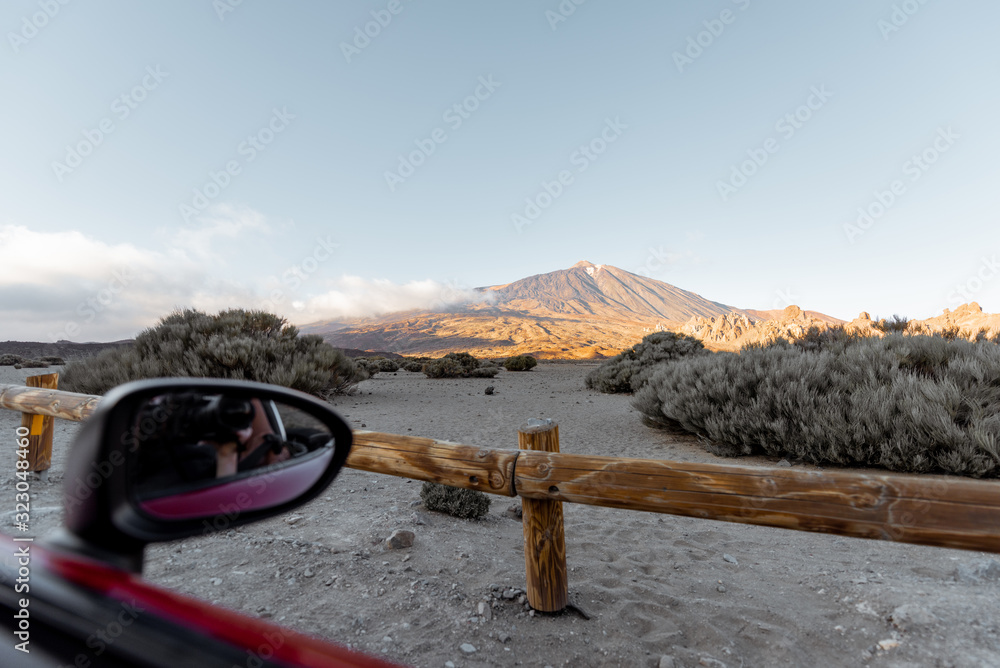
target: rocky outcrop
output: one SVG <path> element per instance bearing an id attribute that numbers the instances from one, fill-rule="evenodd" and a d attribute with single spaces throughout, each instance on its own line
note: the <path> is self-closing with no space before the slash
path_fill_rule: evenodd
<path id="1" fill-rule="evenodd" d="M 792 339 L 801 337 L 812 327 L 827 328 L 828 322 L 812 316 L 794 304 L 784 309 L 777 317 L 768 319 L 753 319 L 743 313 L 733 312 L 720 317 L 706 318 L 693 318 L 683 325 L 680 332 L 700 339 L 711 347 L 731 349 L 738 348 L 750 343 L 762 343 L 778 338 Z"/>

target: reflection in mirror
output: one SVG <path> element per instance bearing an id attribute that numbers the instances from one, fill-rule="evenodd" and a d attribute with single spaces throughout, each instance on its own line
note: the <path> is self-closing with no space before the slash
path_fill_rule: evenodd
<path id="1" fill-rule="evenodd" d="M 131 421 L 133 441 L 137 449 L 132 477 L 132 490 L 144 511 L 159 517 L 193 517 L 219 514 L 219 505 L 232 501 L 238 495 L 252 493 L 253 507 L 269 507 L 288 501 L 307 489 L 321 477 L 332 457 L 333 443 L 330 430 L 322 421 L 300 409 L 264 398 L 186 391 L 155 396 L 141 404 Z"/>

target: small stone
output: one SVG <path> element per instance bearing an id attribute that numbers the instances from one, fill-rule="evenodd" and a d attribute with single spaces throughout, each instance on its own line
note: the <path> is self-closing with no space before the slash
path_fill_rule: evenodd
<path id="1" fill-rule="evenodd" d="M 382 638 L 382 642 L 392 642 L 392 640 L 391 636 L 387 635 Z"/>
<path id="2" fill-rule="evenodd" d="M 505 632 L 501 632 L 497 637 L 500 642 L 505 644 L 511 640 L 511 638 L 510 634 Z"/>
<path id="3" fill-rule="evenodd" d="M 220 578 L 212 578 L 210 581 L 212 585 L 217 586 L 222 584 L 222 579 Z"/>
<path id="4" fill-rule="evenodd" d="M 509 600 L 513 599 L 516 595 L 516 591 L 513 589 L 506 589 L 501 595 L 503 599 Z"/>
<path id="5" fill-rule="evenodd" d="M 675 668 L 675 664 L 674 657 L 670 655 L 661 655 L 658 665 L 658 668 Z"/>
<path id="6" fill-rule="evenodd" d="M 885 651 L 893 649 L 899 646 L 900 644 L 897 640 L 893 639 L 885 639 L 878 642 L 879 648 Z"/>
<path id="7" fill-rule="evenodd" d="M 791 467 L 791 463 L 786 459 L 782 459 L 778 462 L 777 466 L 780 467 Z"/>
<path id="8" fill-rule="evenodd" d="M 485 392 L 486 395 L 493 395 L 494 393 L 494 386 L 491 385 L 486 387 Z"/>
<path id="9" fill-rule="evenodd" d="M 530 609 L 528 613 L 530 617 L 534 617 L 536 612 L 534 609 Z"/>
<path id="10" fill-rule="evenodd" d="M 303 574 L 304 577 L 309 578 L 314 577 L 315 573 L 314 572 L 311 568 L 306 568 Z"/>
<path id="11" fill-rule="evenodd" d="M 726 592 L 726 588 L 722 585 L 718 585 L 717 590 L 717 591 L 721 593 L 725 593 Z"/>
<path id="12" fill-rule="evenodd" d="M 736 565 L 738 565 L 738 560 L 733 556 L 729 554 L 724 554 L 723 557 L 724 561 Z"/>
<path id="13" fill-rule="evenodd" d="M 386 544 L 389 549 L 399 549 L 408 548 L 412 546 L 416 535 L 411 531 L 396 529 L 386 540 Z"/>
<path id="14" fill-rule="evenodd" d="M 889 619 L 896 628 L 905 631 L 918 627 L 932 624 L 937 620 L 936 616 L 924 607 L 914 604 L 905 604 L 898 607 L 890 614 Z"/>
<path id="15" fill-rule="evenodd" d="M 455 664 L 451 661 L 450 660 L 445 662 L 445 668 L 455 668 Z"/>
<path id="16" fill-rule="evenodd" d="M 468 655 L 476 652 L 477 651 L 476 647 L 469 643 L 463 643 L 460 647 L 460 649 L 463 653 Z"/>
<path id="17" fill-rule="evenodd" d="M 303 517 L 299 515 L 296 515 L 285 518 L 285 522 L 290 525 L 294 525 L 303 519 Z"/>

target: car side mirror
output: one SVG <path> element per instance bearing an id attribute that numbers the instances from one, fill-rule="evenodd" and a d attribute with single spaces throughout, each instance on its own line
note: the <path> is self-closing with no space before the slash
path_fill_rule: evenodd
<path id="1" fill-rule="evenodd" d="M 81 428 L 70 451 L 64 485 L 66 532 L 52 541 L 54 546 L 81 552 L 138 573 L 145 544 L 223 530 L 286 512 L 318 496 L 332 481 L 347 459 L 352 440 L 350 428 L 328 405 L 303 393 L 261 383 L 184 378 L 132 382 L 111 390 Z"/>

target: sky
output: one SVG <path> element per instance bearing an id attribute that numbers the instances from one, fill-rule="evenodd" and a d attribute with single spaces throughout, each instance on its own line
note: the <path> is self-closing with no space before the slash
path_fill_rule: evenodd
<path id="1" fill-rule="evenodd" d="M 5 0 L 0 9 L 0 339 L 102 341 L 130 338 L 175 309 L 263 308 L 298 324 L 414 308 L 439 308 L 476 297 L 472 289 L 569 267 L 581 260 L 621 267 L 739 308 L 772 309 L 794 304 L 849 320 L 860 312 L 926 318 L 974 299 L 987 311 L 1000 312 L 1000 123 L 999 3 L 982 0 L 849 0 L 833 3 L 749 0 L 686 2 L 382 0 L 355 2 Z"/>

